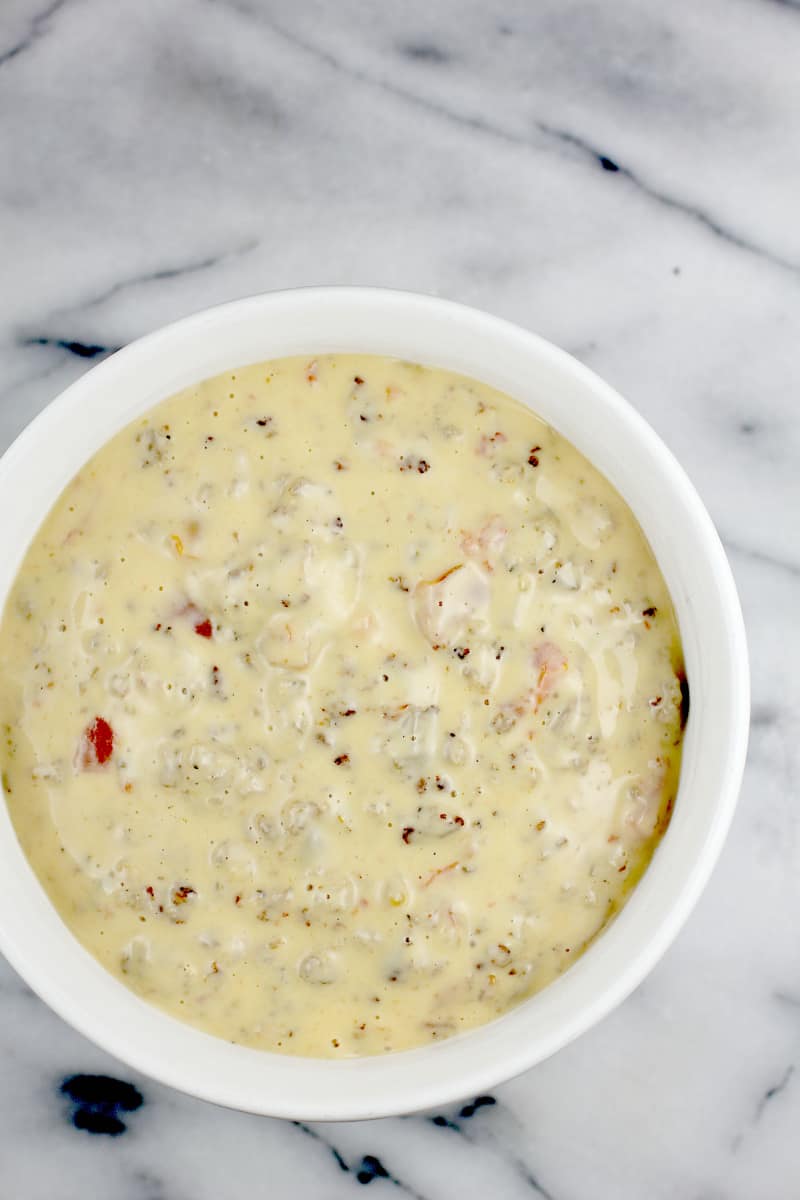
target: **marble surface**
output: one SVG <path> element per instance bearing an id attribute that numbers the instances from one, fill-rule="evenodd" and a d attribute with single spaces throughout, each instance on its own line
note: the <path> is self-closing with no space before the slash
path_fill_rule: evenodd
<path id="1" fill-rule="evenodd" d="M 752 650 L 754 701 L 751 748 L 741 804 L 720 866 L 687 928 L 648 980 L 616 1013 L 574 1045 L 476 1105 L 472 1096 L 442 1113 L 366 1124 L 299 1126 L 219 1110 L 138 1078 L 67 1028 L 5 967 L 0 968 L 0 1192 L 5 1200 L 112 1195 L 118 1200 L 206 1200 L 235 1193 L 259 1197 L 389 1196 L 575 1200 L 795 1200 L 800 1194 L 800 832 L 796 780 L 800 771 L 800 603 L 798 325 L 800 298 L 800 7 L 796 0 L 685 0 L 658 5 L 639 0 L 455 0 L 387 6 L 357 0 L 289 5 L 275 0 L 180 0 L 159 6 L 135 0 L 3 0 L 0 10 L 0 444 L 5 445 L 52 396 L 109 350 L 181 314 L 237 295 L 305 283 L 360 282 L 440 293 L 514 319 L 573 351 L 631 398 L 683 461 L 718 523 L 739 582 Z"/>

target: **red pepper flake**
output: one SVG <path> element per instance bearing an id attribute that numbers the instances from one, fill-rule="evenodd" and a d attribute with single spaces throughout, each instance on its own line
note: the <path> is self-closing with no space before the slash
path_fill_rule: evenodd
<path id="1" fill-rule="evenodd" d="M 213 627 L 210 618 L 206 618 L 194 625 L 194 630 L 196 634 L 205 638 L 211 638 L 213 633 Z"/>
<path id="2" fill-rule="evenodd" d="M 415 831 L 414 827 L 409 827 L 404 828 L 402 832 L 402 839 L 405 844 L 409 844 L 410 838 L 414 831 Z"/>
<path id="3" fill-rule="evenodd" d="M 470 653 L 470 649 L 466 647 L 455 647 L 454 652 L 457 656 L 457 657 L 463 661 Z"/>
<path id="4" fill-rule="evenodd" d="M 420 459 L 417 467 L 417 471 L 421 474 L 425 473 L 430 469 L 430 465 L 425 459 Z"/>
<path id="5" fill-rule="evenodd" d="M 147 886 L 145 890 L 148 895 L 153 899 L 155 895 L 154 890 L 152 886 Z"/>
<path id="6" fill-rule="evenodd" d="M 337 756 L 334 760 L 335 765 L 343 765 L 349 763 L 350 759 L 348 754 L 344 753 Z"/>
<path id="7" fill-rule="evenodd" d="M 455 824 L 459 826 L 463 827 L 465 823 L 464 818 L 460 816 L 455 816 L 453 819 Z"/>
<path id="8" fill-rule="evenodd" d="M 235 897 L 234 903 L 238 906 L 241 902 L 241 896 L 242 895 L 238 894 Z"/>
<path id="9" fill-rule="evenodd" d="M 348 717 L 356 714 L 357 710 L 353 708 L 348 708 L 339 714 L 344 717 Z"/>
<path id="10" fill-rule="evenodd" d="M 95 764 L 104 765 L 111 757 L 113 752 L 114 736 L 111 726 L 104 718 L 97 716 L 90 727 L 85 730 L 85 742 L 82 760 L 83 766 L 91 766 Z"/>
<path id="11" fill-rule="evenodd" d="M 539 463 L 538 452 L 542 451 L 540 445 L 536 445 L 531 448 L 527 461 L 529 465 L 535 468 L 538 467 Z"/>
<path id="12" fill-rule="evenodd" d="M 196 894 L 196 890 L 192 887 L 187 885 L 182 885 L 174 891 L 172 898 L 173 904 L 178 905 L 185 903 L 191 895 Z"/>
<path id="13" fill-rule="evenodd" d="M 657 696 L 649 701 L 650 707 L 656 707 L 660 705 L 662 701 L 662 696 Z"/>
<path id="14" fill-rule="evenodd" d="M 364 383 L 364 379 L 357 375 L 354 378 L 354 383 L 358 386 L 362 386 Z"/>
<path id="15" fill-rule="evenodd" d="M 657 612 L 657 606 L 651 606 L 643 610 L 643 617 L 654 617 Z"/>
<path id="16" fill-rule="evenodd" d="M 266 427 L 271 420 L 271 418 L 261 418 L 256 421 L 258 426 L 262 427 Z"/>

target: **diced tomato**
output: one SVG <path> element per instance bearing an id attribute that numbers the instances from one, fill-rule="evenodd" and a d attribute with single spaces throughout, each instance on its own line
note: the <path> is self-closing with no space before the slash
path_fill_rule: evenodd
<path id="1" fill-rule="evenodd" d="M 91 766 L 95 764 L 104 765 L 111 757 L 113 752 L 114 738 L 112 727 L 104 718 L 97 716 L 92 725 L 85 730 L 84 737 L 85 741 L 82 760 L 84 766 Z"/>
<path id="2" fill-rule="evenodd" d="M 181 608 L 177 610 L 177 614 L 188 618 L 192 623 L 195 633 L 203 637 L 210 639 L 213 635 L 213 627 L 211 619 L 199 608 L 191 601 L 187 601 Z"/>

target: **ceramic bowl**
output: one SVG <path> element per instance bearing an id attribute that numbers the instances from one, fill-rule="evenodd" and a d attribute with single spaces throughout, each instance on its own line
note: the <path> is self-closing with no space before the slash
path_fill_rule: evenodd
<path id="1" fill-rule="evenodd" d="M 585 454 L 612 482 L 637 516 L 667 580 L 679 621 L 691 698 L 679 790 L 671 823 L 641 883 L 618 918 L 564 976 L 529 1000 L 489 1024 L 426 1047 L 379 1057 L 331 1061 L 268 1054 L 225 1042 L 182 1024 L 137 997 L 101 967 L 65 928 L 20 849 L 4 803 L 0 805 L 0 948 L 23 978 L 66 1021 L 131 1067 L 190 1094 L 241 1110 L 305 1120 L 357 1119 L 422 1110 L 485 1091 L 543 1060 L 601 1019 L 633 990 L 658 961 L 689 915 L 718 857 L 734 810 L 745 756 L 749 713 L 749 674 L 741 611 L 729 565 L 708 514 L 682 469 L 650 427 L 620 396 L 578 361 L 530 332 L 475 310 L 432 297 L 364 288 L 317 288 L 265 294 L 204 311 L 138 340 L 88 372 L 37 416 L 0 461 L 1 512 L 0 603 L 4 601 L 27 546 L 61 490 L 95 450 L 130 421 L 175 391 L 238 365 L 287 355 L 350 351 L 400 357 L 470 375 L 525 402 Z"/>

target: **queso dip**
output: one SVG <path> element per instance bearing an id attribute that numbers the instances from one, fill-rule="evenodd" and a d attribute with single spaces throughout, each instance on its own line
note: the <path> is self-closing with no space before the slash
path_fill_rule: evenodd
<path id="1" fill-rule="evenodd" d="M 2 766 L 6 798 L 21 844 L 67 926 L 104 966 L 140 996 L 211 1034 L 260 1049 L 332 1058 L 421 1046 L 488 1021 L 545 986 L 573 963 L 626 901 L 666 828 L 677 787 L 686 691 L 676 622 L 664 581 L 635 519 L 614 489 L 572 446 L 514 399 L 446 371 L 365 355 L 270 361 L 230 372 L 171 397 L 116 436 L 74 477 L 37 534 L 20 569 L 0 627 Z"/>

